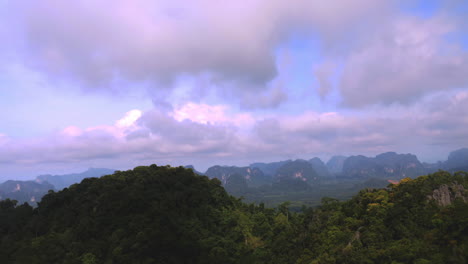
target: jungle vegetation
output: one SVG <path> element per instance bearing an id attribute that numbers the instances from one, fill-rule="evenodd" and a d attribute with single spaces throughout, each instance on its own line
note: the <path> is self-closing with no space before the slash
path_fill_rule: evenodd
<path id="1" fill-rule="evenodd" d="M 247 203 L 228 194 L 219 180 L 197 175 L 189 168 L 151 165 L 138 167 L 98 178 L 90 178 L 57 192 L 51 190 L 35 208 L 12 200 L 0 201 L 0 263 L 55 263 L 78 264 L 119 263 L 245 263 L 311 264 L 346 263 L 466 263 L 468 259 L 468 173 L 458 172 L 453 174 L 441 171 L 414 179 L 406 178 L 398 184 L 391 184 L 385 188 L 365 188 L 349 200 L 342 202 L 332 198 L 323 198 L 320 207 L 303 207 L 299 213 L 289 210 L 290 205 L 287 201 L 272 209 L 262 204 Z"/>

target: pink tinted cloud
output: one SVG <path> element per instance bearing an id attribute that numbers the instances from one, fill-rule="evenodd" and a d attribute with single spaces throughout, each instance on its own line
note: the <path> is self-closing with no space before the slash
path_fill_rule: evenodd
<path id="1" fill-rule="evenodd" d="M 239 127 L 251 126 L 255 123 L 255 119 L 251 114 L 247 113 L 237 113 L 233 114 L 228 105 L 211 105 L 200 103 L 200 104 L 189 102 L 175 109 L 171 115 L 178 121 L 189 120 L 193 122 L 204 124 L 210 123 L 215 124 L 233 125 Z"/>
<path id="2" fill-rule="evenodd" d="M 191 112 L 181 120 L 155 109 L 144 113 L 136 120 L 136 112 L 129 112 L 114 125 L 92 127 L 83 129 L 71 126 L 47 137 L 22 140 L 12 139 L 3 142 L 0 151 L 0 164 L 27 164 L 31 165 L 50 164 L 115 164 L 119 167 L 153 163 L 170 162 L 176 165 L 197 162 L 210 165 L 237 162 L 248 163 L 259 159 L 304 158 L 320 155 L 347 154 L 359 154 L 374 155 L 385 151 L 412 152 L 418 154 L 418 150 L 427 152 L 430 144 L 438 144 L 435 148 L 443 150 L 442 156 L 449 151 L 461 147 L 461 143 L 468 142 L 468 118 L 459 114 L 468 112 L 468 96 L 465 90 L 451 94 L 428 97 L 412 109 L 402 105 L 398 111 L 411 111 L 417 115 L 417 120 L 411 115 L 393 115 L 384 109 L 374 114 L 351 114 L 306 112 L 296 115 L 273 116 L 266 118 L 247 113 L 229 114 L 225 107 L 193 104 L 179 107 Z M 218 122 L 205 122 L 207 118 L 214 118 Z M 240 128 L 247 123 L 247 129 Z M 432 149 L 431 153 L 438 152 Z"/>

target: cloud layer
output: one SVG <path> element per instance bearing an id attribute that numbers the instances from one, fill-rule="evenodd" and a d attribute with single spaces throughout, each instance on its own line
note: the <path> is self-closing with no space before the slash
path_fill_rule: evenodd
<path id="1" fill-rule="evenodd" d="M 468 120 L 466 116 L 457 113 L 468 113 L 468 92 L 459 92 L 449 96 L 445 95 L 428 98 L 416 106 L 378 113 L 373 116 L 363 117 L 349 116 L 337 113 L 324 113 L 308 112 L 295 116 L 289 115 L 274 117 L 229 114 L 227 106 L 214 106 L 215 110 L 207 113 L 207 105 L 188 104 L 169 114 L 154 110 L 143 113 L 137 110 L 130 111 L 113 125 L 87 128 L 68 127 L 47 137 L 24 141 L 9 139 L 4 135 L 0 137 L 0 163 L 5 164 L 79 163 L 86 164 L 93 160 L 123 160 L 122 166 L 130 166 L 135 162 L 166 162 L 174 164 L 184 164 L 189 161 L 195 161 L 203 167 L 211 164 L 215 159 L 217 163 L 248 162 L 255 160 L 273 160 L 277 158 L 300 157 L 304 158 L 327 154 L 354 154 L 359 153 L 376 154 L 384 151 L 393 150 L 404 152 L 425 152 L 435 145 L 443 145 L 447 152 L 460 146 L 460 142 L 468 142 L 468 135 L 466 131 Z M 394 117 L 395 111 L 407 112 Z M 209 117 L 212 122 L 207 122 L 205 117 Z"/>
<path id="2" fill-rule="evenodd" d="M 144 94 L 142 101 L 152 102 L 155 109 L 130 111 L 112 125 L 83 125 L 67 119 L 68 126 L 51 127 L 49 134 L 23 137 L 0 130 L 0 164 L 5 167 L 52 166 L 92 166 L 125 167 L 149 163 L 194 164 L 203 167 L 214 164 L 245 164 L 251 161 L 361 153 L 371 155 L 384 151 L 415 152 L 430 160 L 440 159 L 447 151 L 468 145 L 468 92 L 468 19 L 459 13 L 460 6 L 452 6 L 443 1 L 433 12 L 424 6 L 415 11 L 410 8 L 416 1 L 360 0 L 339 1 L 299 0 L 263 0 L 224 2 L 209 0 L 182 1 L 118 0 L 61 2 L 57 0 L 27 1 L 0 1 L 0 38 L 8 41 L 0 43 L 0 90 L 5 101 L 22 99 L 12 115 L 29 115 L 35 118 L 35 110 L 27 103 L 47 96 L 47 102 L 33 102 L 37 107 L 52 107 L 46 103 L 59 100 L 55 93 L 75 94 L 81 98 L 100 96 L 115 98 Z M 78 113 L 89 105 L 84 104 L 66 110 L 67 103 L 62 103 L 59 111 Z M 88 113 L 99 115 L 103 108 L 94 106 Z M 13 74 L 5 69 L 25 69 Z M 71 120 L 82 116 L 69 114 Z M 6 79 L 22 80 L 10 82 Z"/>
<path id="3" fill-rule="evenodd" d="M 357 25 L 379 20 L 390 8 L 389 1 L 354 0 L 343 3 L 339 1 L 317 1 L 295 0 L 291 1 L 273 0 L 239 1 L 228 3 L 210 0 L 184 1 L 152 1 L 148 0 L 126 1 L 76 1 L 69 3 L 53 0 L 40 1 L 12 1 L 6 6 L 12 10 L 11 23 L 19 29 L 19 33 L 24 49 L 21 53 L 23 62 L 53 78 L 79 81 L 83 89 L 129 89 L 128 85 L 122 88 L 121 81 L 150 83 L 151 89 L 173 89 L 179 78 L 187 75 L 195 78 L 208 77 L 211 86 L 222 95 L 240 97 L 244 107 L 251 108 L 277 107 L 285 98 L 284 91 L 268 86 L 278 75 L 275 51 L 282 43 L 298 33 L 308 35 L 319 34 L 329 48 L 341 45 L 342 36 L 353 33 Z M 259 92 L 271 90 L 272 96 L 264 95 L 257 104 L 252 97 Z M 191 92 L 200 92 L 194 88 Z"/>
<path id="4" fill-rule="evenodd" d="M 468 52 L 455 43 L 451 43 L 446 40 L 447 36 L 456 30 L 457 25 L 448 18 L 440 17 L 426 19 L 407 17 L 402 17 L 382 26 L 381 30 L 360 48 L 349 56 L 346 61 L 340 88 L 344 105 L 351 107 L 359 107 L 379 103 L 385 104 L 398 103 L 408 104 L 432 92 L 468 87 Z"/>

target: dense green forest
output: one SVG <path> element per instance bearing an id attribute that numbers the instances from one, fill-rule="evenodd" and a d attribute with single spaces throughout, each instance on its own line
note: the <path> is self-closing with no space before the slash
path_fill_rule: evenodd
<path id="1" fill-rule="evenodd" d="M 288 210 L 290 203 L 283 203 L 275 208 L 246 203 L 227 194 L 219 180 L 197 175 L 190 169 L 151 165 L 98 178 L 90 178 L 57 192 L 50 191 L 35 208 L 25 204 L 20 205 L 10 200 L 0 201 L 0 263 L 65 263 L 69 264 L 120 263 L 291 263 L 299 264 L 334 263 L 467 263 L 468 257 L 468 174 L 464 172 L 450 173 L 441 171 L 414 179 L 406 178 L 399 183 L 380 189 L 365 188 L 348 201 L 342 202 L 332 198 L 324 198 L 321 205 L 315 208 L 305 207 L 299 213 Z"/>
<path id="2" fill-rule="evenodd" d="M 267 207 L 276 207 L 286 201 L 290 202 L 289 209 L 296 212 L 301 211 L 303 206 L 310 207 L 315 207 L 320 205 L 323 197 L 332 197 L 342 201 L 349 200 L 361 190 L 365 188 L 384 188 L 390 183 L 385 179 L 373 178 L 362 180 L 350 180 L 342 179 L 318 184 L 311 186 L 300 180 L 283 180 L 274 182 L 270 185 L 265 185 L 258 187 L 247 187 L 240 177 L 233 175 L 224 187 L 228 193 L 236 197 L 242 198 L 244 202 L 257 204 L 262 203 Z"/>

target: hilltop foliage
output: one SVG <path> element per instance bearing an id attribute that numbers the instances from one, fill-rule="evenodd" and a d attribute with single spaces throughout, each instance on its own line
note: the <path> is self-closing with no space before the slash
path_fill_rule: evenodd
<path id="1" fill-rule="evenodd" d="M 0 263 L 65 263 L 69 264 L 116 263 L 287 263 L 293 264 L 342 263 L 466 263 L 468 256 L 468 205 L 464 200 L 468 195 L 468 174 L 462 172 L 451 174 L 442 171 L 412 180 L 408 178 L 397 184 L 384 189 L 365 189 L 349 201 L 342 202 L 329 198 L 324 198 L 320 207 L 314 209 L 305 207 L 301 213 L 289 212 L 287 202 L 274 209 L 261 205 L 246 204 L 226 193 L 219 180 L 196 175 L 189 169 L 152 165 L 97 178 L 86 179 L 61 191 L 48 193 L 35 209 L 26 204 L 18 205 L 12 200 L 0 201 Z M 447 186 L 450 204 L 442 207 L 435 194 L 442 186 Z"/>

